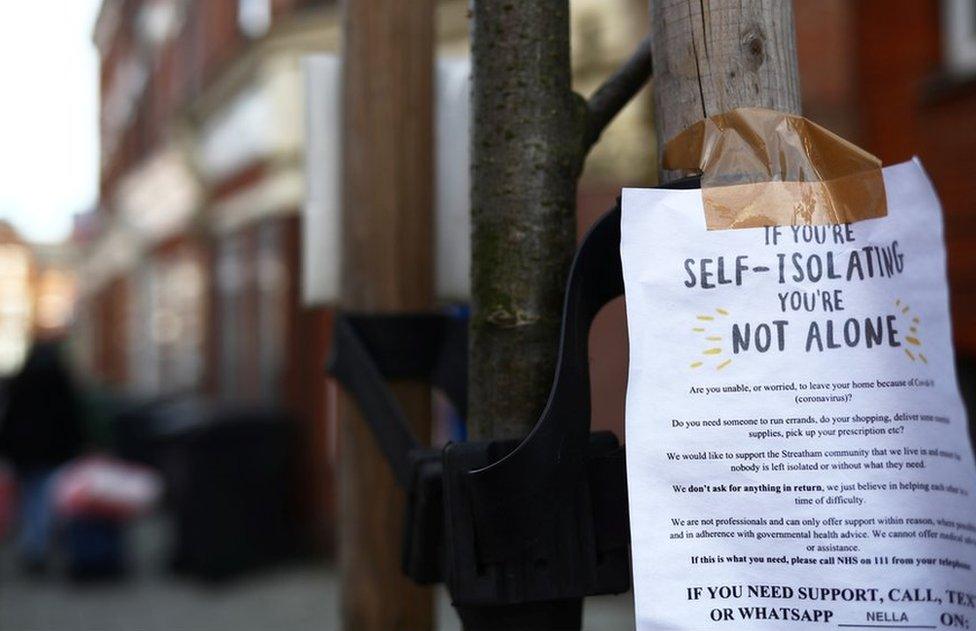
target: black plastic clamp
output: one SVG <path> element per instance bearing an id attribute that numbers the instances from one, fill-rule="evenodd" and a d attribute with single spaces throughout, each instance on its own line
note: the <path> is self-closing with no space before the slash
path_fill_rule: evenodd
<path id="1" fill-rule="evenodd" d="M 381 315 L 342 314 L 336 319 L 333 355 L 328 369 L 357 400 L 397 480 L 408 494 L 403 543 L 403 571 L 421 585 L 444 580 L 467 629 L 496 628 L 537 619 L 544 628 L 579 628 L 580 602 L 584 596 L 624 592 L 630 588 L 629 529 L 624 451 L 611 432 L 590 433 L 588 334 L 594 318 L 603 306 L 624 292 L 619 252 L 621 211 L 618 202 L 586 235 L 574 258 L 565 295 L 557 371 L 547 404 L 532 431 L 521 441 L 449 443 L 443 452 L 424 448 L 412 434 L 403 413 L 386 384 L 386 379 L 420 379 L 441 387 L 462 414 L 466 411 L 466 322 L 443 315 Z M 687 189 L 698 184 L 690 179 L 674 186 Z"/>

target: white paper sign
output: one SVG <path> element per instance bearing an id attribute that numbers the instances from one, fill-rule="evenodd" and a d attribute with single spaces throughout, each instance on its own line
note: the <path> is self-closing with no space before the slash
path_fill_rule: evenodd
<path id="1" fill-rule="evenodd" d="M 954 370 L 940 205 L 920 163 L 913 161 L 884 169 L 889 216 L 842 226 L 706 231 L 700 191 L 630 189 L 623 191 L 622 250 L 630 344 L 626 439 L 637 624 L 639 630 L 927 629 L 976 628 L 976 469 Z"/>

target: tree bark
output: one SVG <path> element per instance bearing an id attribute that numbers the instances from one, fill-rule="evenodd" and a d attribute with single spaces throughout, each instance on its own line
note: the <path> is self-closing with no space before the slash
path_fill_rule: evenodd
<path id="1" fill-rule="evenodd" d="M 575 242 L 575 199 L 585 105 L 571 90 L 568 0 L 534 2 L 475 0 L 473 4 L 472 43 L 473 74 L 472 107 L 472 301 L 469 382 L 469 429 L 474 438 L 510 438 L 523 436 L 537 419 L 552 381 L 559 332 L 561 299 Z"/>
<path id="2" fill-rule="evenodd" d="M 433 190 L 432 123 L 433 0 L 346 0 L 344 29 L 343 252 L 342 307 L 356 312 L 428 311 L 433 305 L 432 243 L 431 235 Z M 414 585 L 403 575 L 400 565 L 404 496 L 353 401 L 345 394 L 339 398 L 340 435 L 340 561 L 343 628 L 351 631 L 430 630 L 433 619 L 431 591 Z M 430 393 L 427 387 L 406 384 L 393 387 L 422 442 L 430 436 Z"/>
<path id="3" fill-rule="evenodd" d="M 655 70 L 654 87 L 655 123 L 659 148 L 676 134 L 702 118 L 741 107 L 760 107 L 798 114 L 801 108 L 792 0 L 651 0 L 652 48 Z M 677 174 L 661 170 L 661 182 L 671 181 Z"/>

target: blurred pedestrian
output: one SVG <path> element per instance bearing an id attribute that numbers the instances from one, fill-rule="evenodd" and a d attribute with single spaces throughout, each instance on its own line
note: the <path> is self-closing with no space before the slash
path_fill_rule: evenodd
<path id="1" fill-rule="evenodd" d="M 44 572 L 48 563 L 53 517 L 50 488 L 55 469 L 80 453 L 83 443 L 83 435 L 78 394 L 56 341 L 40 341 L 33 345 L 21 370 L 11 379 L 7 391 L 7 404 L 0 423 L 0 455 L 5 456 L 13 466 L 19 484 L 20 504 L 18 547 L 25 569 L 32 572 Z"/>

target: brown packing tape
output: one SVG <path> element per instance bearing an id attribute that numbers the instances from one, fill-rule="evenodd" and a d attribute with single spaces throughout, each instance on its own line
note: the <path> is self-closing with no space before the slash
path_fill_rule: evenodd
<path id="1" fill-rule="evenodd" d="M 663 164 L 665 169 L 700 173 L 706 225 L 709 230 L 733 229 L 777 225 L 817 225 L 849 223 L 888 215 L 880 159 L 803 117 L 759 108 L 741 108 L 699 121 L 670 140 L 664 147 Z"/>

